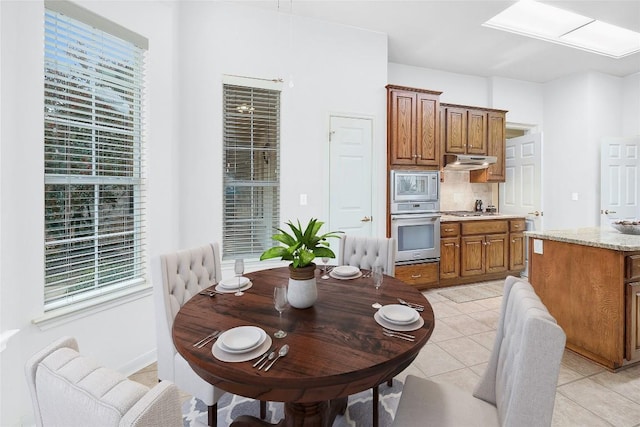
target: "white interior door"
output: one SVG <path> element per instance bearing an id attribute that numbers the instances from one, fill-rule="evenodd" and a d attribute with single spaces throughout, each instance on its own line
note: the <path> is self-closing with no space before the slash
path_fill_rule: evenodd
<path id="1" fill-rule="evenodd" d="M 337 116 L 330 116 L 330 159 L 329 224 L 331 230 L 339 230 L 352 235 L 363 235 L 370 236 L 372 232 L 372 129 L 373 125 L 372 119 Z"/>
<path id="2" fill-rule="evenodd" d="M 505 182 L 499 185 L 499 209 L 501 213 L 521 215 L 525 216 L 534 228 L 529 229 L 543 230 L 542 181 L 542 136 L 539 132 L 506 140 L 505 161 L 506 177 Z"/>
<path id="3" fill-rule="evenodd" d="M 639 185 L 640 173 L 640 161 L 639 157 L 640 149 L 640 137 L 626 138 L 615 138 L 604 138 L 601 147 L 601 197 L 600 226 L 607 226 L 614 219 L 632 219 L 640 217 L 640 207 L 639 203 L 640 193 Z"/>

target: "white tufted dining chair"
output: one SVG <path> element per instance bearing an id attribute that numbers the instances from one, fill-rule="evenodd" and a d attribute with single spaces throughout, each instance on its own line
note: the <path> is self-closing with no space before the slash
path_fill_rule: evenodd
<path id="1" fill-rule="evenodd" d="M 76 339 L 69 337 L 61 337 L 32 356 L 25 364 L 25 371 L 33 405 L 35 422 L 38 427 L 118 426 L 123 427 L 179 427 L 183 424 L 178 392 L 176 386 L 167 381 L 160 382 L 151 389 L 139 383 L 130 380 L 118 372 L 100 366 L 96 361 L 79 353 Z"/>
<path id="2" fill-rule="evenodd" d="M 383 269 L 383 273 L 390 276 L 395 276 L 395 259 L 396 247 L 395 239 L 363 236 L 343 235 L 340 237 L 339 248 L 338 265 L 348 265 L 357 267 L 362 269 L 369 270 L 375 265 L 381 265 Z M 378 408 L 379 394 L 378 385 L 372 389 L 373 397 L 373 427 L 378 427 Z M 392 379 L 387 379 L 388 386 L 392 386 Z"/>
<path id="3" fill-rule="evenodd" d="M 364 236 L 342 235 L 340 238 L 339 246 L 338 265 L 348 265 L 357 267 L 363 269 L 370 270 L 374 265 L 378 264 L 383 267 L 383 273 L 390 276 L 395 276 L 395 256 L 396 250 L 395 243 L 395 239 L 391 238 L 370 237 Z"/>
<path id="4" fill-rule="evenodd" d="M 172 328 L 174 319 L 183 304 L 202 290 L 218 282 L 221 278 L 221 263 L 218 243 L 214 243 L 159 256 L 152 260 L 152 273 L 156 310 L 157 356 L 158 379 L 173 381 L 181 390 L 199 399 L 208 406 L 208 426 L 217 426 L 217 401 L 225 393 L 204 380 L 192 370 L 188 363 L 176 350 L 172 338 Z"/>
<path id="5" fill-rule="evenodd" d="M 545 307 L 530 284 L 524 280 L 509 276 L 505 282 L 503 299 L 493 349 L 485 372 L 472 395 L 452 385 L 409 375 L 406 380 L 394 420 L 393 426 L 401 427 L 436 426 L 467 426 L 546 427 L 551 425 L 559 371 L 566 339 L 565 333 Z"/>

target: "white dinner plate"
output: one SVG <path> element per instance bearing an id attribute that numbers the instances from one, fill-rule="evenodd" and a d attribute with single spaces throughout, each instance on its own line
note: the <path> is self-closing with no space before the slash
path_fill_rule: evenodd
<path id="1" fill-rule="evenodd" d="M 351 276 L 340 276 L 333 273 L 333 271 L 330 272 L 329 275 L 334 278 L 336 279 L 343 280 L 349 280 L 358 278 L 362 276 L 363 275 L 361 271 L 358 270 L 358 271 L 355 275 Z"/>
<path id="2" fill-rule="evenodd" d="M 240 326 L 226 331 L 219 336 L 217 342 L 219 342 L 222 349 L 232 353 L 240 353 L 250 351 L 261 345 L 266 337 L 266 333 L 260 328 L 253 326 Z"/>
<path id="3" fill-rule="evenodd" d="M 216 341 L 211 350 L 214 357 L 219 360 L 226 362 L 245 362 L 256 358 L 260 356 L 270 349 L 272 344 L 272 340 L 270 336 L 265 333 L 265 339 L 261 345 L 250 351 L 238 354 L 229 352 L 222 349 L 220 345 L 220 342 Z"/>
<path id="4" fill-rule="evenodd" d="M 410 324 L 414 322 L 418 319 L 419 315 L 416 310 L 406 306 L 398 304 L 389 304 L 391 305 L 386 305 L 380 308 L 379 311 L 383 319 L 395 324 L 402 325 Z"/>
<path id="5" fill-rule="evenodd" d="M 220 285 L 222 284 L 218 284 L 217 286 L 216 284 L 215 290 L 220 293 L 234 293 L 238 290 L 237 286 L 232 288 L 227 288 Z M 252 283 L 250 280 L 248 283 L 240 288 L 240 291 L 244 291 L 252 287 Z"/>
<path id="6" fill-rule="evenodd" d="M 224 279 L 219 282 L 219 286 L 226 289 L 237 289 L 239 282 L 241 287 L 246 285 L 249 281 L 250 280 L 246 277 L 242 276 L 240 278 L 236 277 L 235 277 Z"/>
<path id="7" fill-rule="evenodd" d="M 377 310 L 373 317 L 377 323 L 382 326 L 388 329 L 396 331 L 413 331 L 421 328 L 424 324 L 424 319 L 420 316 L 418 316 L 418 320 L 412 323 L 405 325 L 400 325 L 392 323 L 386 320 L 382 317 Z"/>
<path id="8" fill-rule="evenodd" d="M 358 267 L 345 265 L 343 266 L 338 266 L 334 268 L 333 268 L 331 272 L 335 274 L 336 276 L 345 277 L 352 277 L 356 275 L 361 271 Z"/>

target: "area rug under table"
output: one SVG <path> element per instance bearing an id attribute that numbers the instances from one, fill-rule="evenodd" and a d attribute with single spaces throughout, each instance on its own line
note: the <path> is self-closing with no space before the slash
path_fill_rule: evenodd
<path id="1" fill-rule="evenodd" d="M 334 422 L 333 427 L 372 427 L 372 389 L 349 396 L 347 409 L 344 415 L 338 415 Z M 233 419 L 241 415 L 251 415 L 259 418 L 259 401 L 226 393 L 218 402 L 218 427 L 230 426 Z M 380 397 L 379 416 L 379 427 L 387 427 L 391 425 L 396 410 L 403 386 L 401 381 L 394 379 L 393 386 L 389 387 L 384 383 L 379 386 Z M 182 408 L 184 427 L 207 427 L 207 408 L 202 401 L 192 398 L 184 403 Z M 276 424 L 283 418 L 283 404 L 279 402 L 267 402 L 267 412 L 266 421 Z"/>
<path id="2" fill-rule="evenodd" d="M 504 280 L 498 280 L 489 282 L 455 287 L 438 292 L 438 294 L 447 298 L 457 303 L 461 303 L 496 297 L 503 296 Z"/>

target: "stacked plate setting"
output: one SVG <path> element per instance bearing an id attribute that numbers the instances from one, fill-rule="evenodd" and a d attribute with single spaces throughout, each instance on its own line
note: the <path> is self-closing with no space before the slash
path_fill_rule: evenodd
<path id="1" fill-rule="evenodd" d="M 417 311 L 409 307 L 398 304 L 384 305 L 375 313 L 374 318 L 380 325 L 386 328 L 399 331 L 410 331 L 418 329 L 424 325 L 424 321 Z"/>
<path id="2" fill-rule="evenodd" d="M 358 267 L 343 265 L 345 266 L 338 266 L 332 269 L 330 273 L 329 273 L 331 277 L 342 280 L 347 280 L 357 278 L 363 275 Z"/>
<path id="3" fill-rule="evenodd" d="M 260 355 L 270 347 L 272 340 L 263 329 L 253 326 L 240 326 L 228 330 L 221 334 L 212 348 L 213 355 L 221 360 L 231 362 L 238 362 L 250 360 Z"/>
<path id="4" fill-rule="evenodd" d="M 251 287 L 251 281 L 246 277 L 242 276 L 241 278 L 235 277 L 229 278 L 221 280 L 216 286 L 215 289 L 216 291 L 224 293 L 229 293 L 237 291 L 240 283 L 240 290 L 245 290 Z"/>

